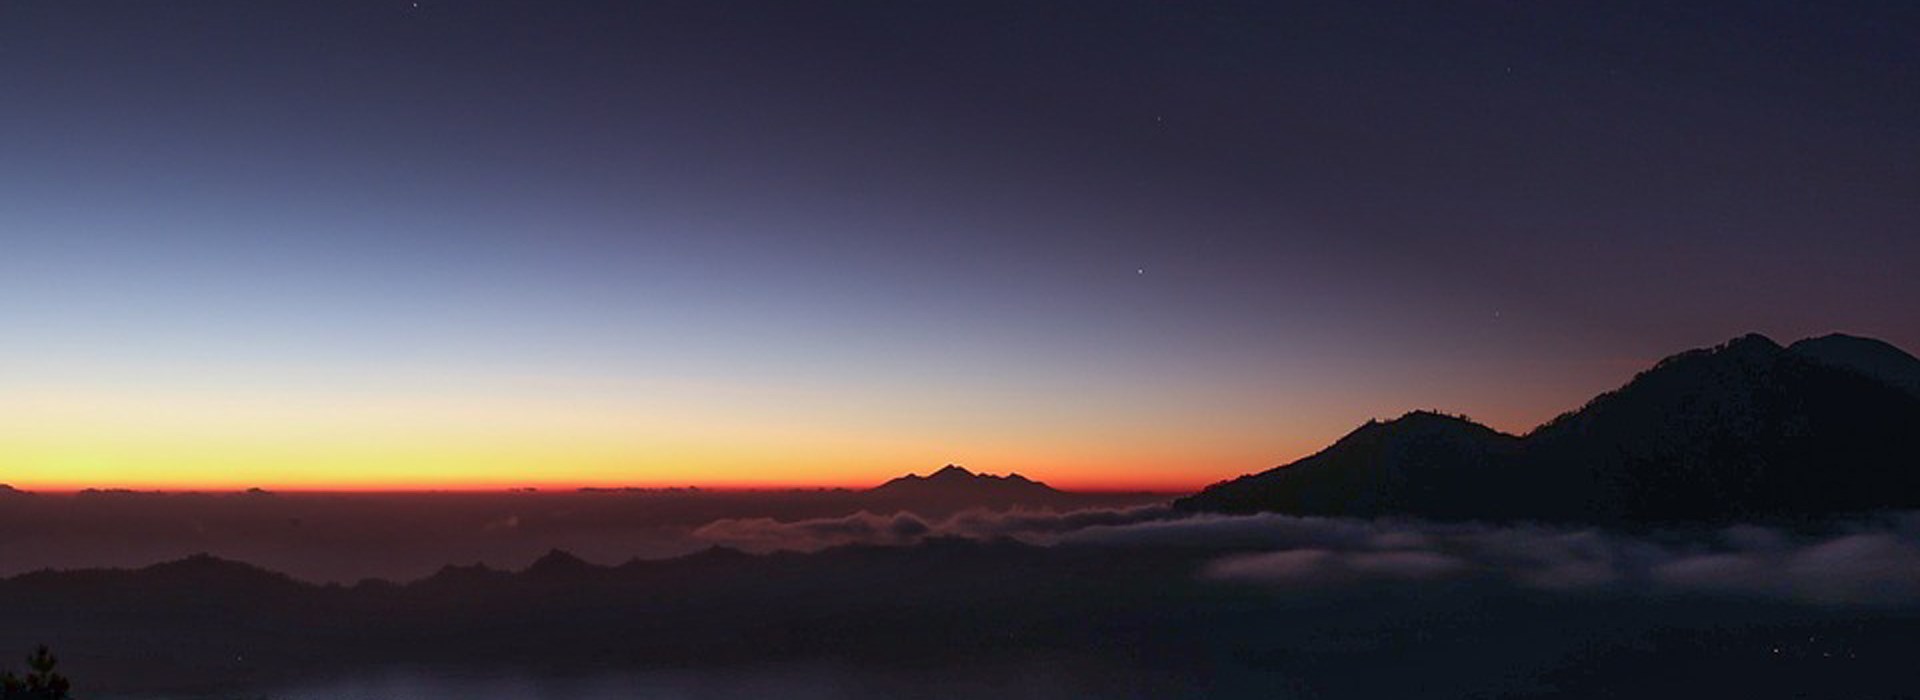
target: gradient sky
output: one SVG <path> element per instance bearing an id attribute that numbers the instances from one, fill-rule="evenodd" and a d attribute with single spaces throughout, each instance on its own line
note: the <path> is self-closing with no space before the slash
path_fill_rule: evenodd
<path id="1" fill-rule="evenodd" d="M 1437 407 L 1520 432 L 1623 382 L 1661 356 L 1757 330 L 1783 341 L 1839 330 L 1920 347 L 1920 7 L 1902 3 L 1280 3 L 1014 2 L 99 2 L 0 2 L 0 480 L 24 487 L 477 487 L 586 484 L 861 485 L 951 462 L 1078 487 L 1192 487 L 1308 454 L 1366 419 Z"/>

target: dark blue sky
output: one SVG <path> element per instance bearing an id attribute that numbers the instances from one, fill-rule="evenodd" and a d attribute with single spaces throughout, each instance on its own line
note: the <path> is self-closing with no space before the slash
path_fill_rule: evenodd
<path id="1" fill-rule="evenodd" d="M 326 481 L 274 460 L 334 440 L 366 446 L 332 458 L 370 460 L 408 480 L 460 476 L 455 445 L 471 434 L 511 435 L 490 478 L 531 472 L 564 481 L 864 479 L 949 460 L 1091 481 L 1197 483 L 1299 456 L 1365 418 L 1436 406 L 1520 431 L 1623 381 L 1658 356 L 1757 330 L 1783 341 L 1841 329 L 1920 349 L 1920 9 L 1897 3 L 1122 3 L 50 2 L 0 3 L 0 320 L 0 385 L 16 389 L 0 414 L 29 418 L 9 468 L 50 483 L 129 478 L 244 452 L 240 480 Z M 232 411 L 262 416 L 264 434 L 231 428 Z M 560 418 L 524 418 L 529 402 Z"/>

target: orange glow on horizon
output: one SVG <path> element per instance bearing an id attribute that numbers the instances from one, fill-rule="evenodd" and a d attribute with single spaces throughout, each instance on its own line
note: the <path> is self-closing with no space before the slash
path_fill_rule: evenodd
<path id="1" fill-rule="evenodd" d="M 1342 392 L 1190 397 L 1183 402 L 1141 403 L 1103 395 L 979 396 L 898 390 L 854 395 L 837 386 L 655 384 L 502 374 L 497 376 L 405 376 L 385 383 L 330 377 L 309 381 L 128 378 L 45 377 L 0 394 L 0 481 L 30 492 L 111 489 L 178 491 L 472 491 L 695 487 L 725 490 L 869 488 L 908 473 L 927 474 L 950 462 L 985 475 L 1016 473 L 1066 491 L 1191 492 L 1222 480 L 1284 464 L 1323 448 L 1370 417 L 1394 417 L 1398 402 Z"/>
<path id="2" fill-rule="evenodd" d="M 284 390 L 85 384 L 32 387 L 0 397 L 0 483 L 31 491 L 110 489 L 153 491 L 485 491 L 537 489 L 700 487 L 706 489 L 870 488 L 907 473 L 927 474 L 951 462 L 985 474 L 1018 473 L 1066 491 L 1190 492 L 1217 481 L 1278 464 L 1274 448 L 1298 457 L 1315 448 L 1316 435 L 1278 441 L 1244 425 L 1225 425 L 1204 415 L 1173 420 L 1157 415 L 1000 415 L 975 407 L 930 403 L 927 412 L 852 410 L 824 400 L 819 411 L 776 405 L 713 403 L 706 394 L 691 394 L 676 402 L 632 398 L 625 389 L 579 394 L 545 388 L 486 391 L 456 387 L 377 392 L 357 387 Z"/>
<path id="3" fill-rule="evenodd" d="M 228 479 L 200 480 L 126 480 L 103 482 L 16 480 L 0 482 L 22 491 L 51 494 L 69 494 L 92 490 L 179 493 L 241 493 L 255 488 L 276 493 L 500 493 L 530 490 L 543 493 L 562 493 L 593 489 L 636 489 L 659 490 L 692 488 L 715 492 L 751 492 L 805 490 L 865 490 L 909 473 L 925 475 L 944 465 L 903 471 L 878 478 L 828 481 L 728 479 L 674 481 L 638 479 L 629 481 L 508 480 L 396 480 L 332 481 L 318 479 L 280 482 Z M 1219 480 L 1140 480 L 1050 479 L 1040 471 L 993 471 L 968 468 L 972 472 L 995 476 L 1015 473 L 1064 491 L 1087 493 L 1151 493 L 1184 494 L 1198 490 Z"/>

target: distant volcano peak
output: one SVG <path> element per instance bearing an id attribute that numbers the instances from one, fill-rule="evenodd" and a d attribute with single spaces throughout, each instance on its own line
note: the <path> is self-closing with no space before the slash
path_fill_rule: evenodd
<path id="1" fill-rule="evenodd" d="M 598 568 L 568 551 L 556 548 L 549 551 L 528 566 L 525 572 L 536 576 L 555 577 L 577 576 L 583 572 Z"/>
<path id="2" fill-rule="evenodd" d="M 952 464 L 948 464 L 929 475 L 927 479 L 967 479 L 974 478 L 978 475 L 962 467 Z"/>
<path id="3" fill-rule="evenodd" d="M 926 476 L 911 474 L 893 479 L 875 488 L 874 492 L 887 492 L 930 489 L 947 490 L 1012 489 L 1053 492 L 1052 488 L 1042 483 L 1027 478 L 1017 473 L 1012 473 L 1002 476 L 973 472 L 956 464 L 948 464 Z"/>

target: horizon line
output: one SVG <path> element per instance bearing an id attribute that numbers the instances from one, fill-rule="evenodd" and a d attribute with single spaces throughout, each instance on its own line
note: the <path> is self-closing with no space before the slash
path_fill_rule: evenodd
<path id="1" fill-rule="evenodd" d="M 0 486 L 22 494 L 77 495 L 84 493 L 163 494 L 295 495 L 466 494 L 637 492 L 694 491 L 716 493 L 816 492 L 827 491 L 859 492 L 875 489 L 889 480 L 876 483 L 846 484 L 786 482 L 760 483 L 591 484 L 577 483 L 456 484 L 436 483 L 412 484 L 322 484 L 289 486 L 216 484 L 116 485 L 42 484 L 0 482 Z M 1058 486 L 1044 480 L 1033 479 L 1058 491 L 1085 494 L 1182 494 L 1195 492 L 1214 481 L 1189 486 L 1163 483 L 1110 484 L 1098 486 Z"/>

